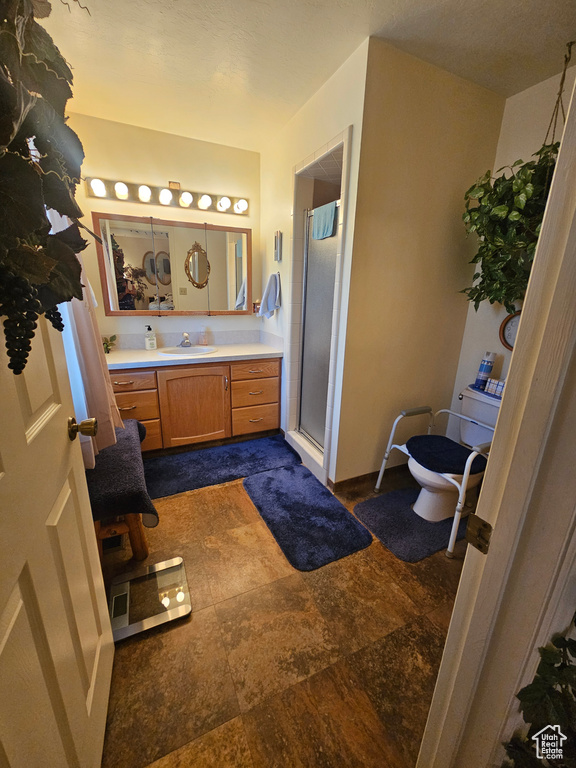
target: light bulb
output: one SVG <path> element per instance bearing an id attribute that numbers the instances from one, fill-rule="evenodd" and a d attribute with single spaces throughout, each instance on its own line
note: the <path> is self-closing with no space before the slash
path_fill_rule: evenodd
<path id="1" fill-rule="evenodd" d="M 173 196 L 171 190 L 165 188 L 160 191 L 159 200 L 162 205 L 170 205 Z"/>
<path id="2" fill-rule="evenodd" d="M 237 213 L 243 213 L 247 210 L 248 206 L 248 202 L 244 199 L 240 199 L 235 203 L 234 207 L 234 211 Z"/>
<path id="3" fill-rule="evenodd" d="M 176 595 L 176 599 L 179 603 L 184 601 L 185 597 L 185 595 L 183 591 L 181 590 L 179 591 L 178 591 Z"/>
<path id="4" fill-rule="evenodd" d="M 193 195 L 189 192 L 182 192 L 181 196 L 180 197 L 179 202 L 182 207 L 188 207 L 192 204 L 193 200 Z"/>
<path id="5" fill-rule="evenodd" d="M 202 209 L 202 210 L 206 210 L 208 208 L 212 205 L 212 199 L 209 195 L 205 194 L 204 193 L 198 202 L 198 207 Z"/>
<path id="6" fill-rule="evenodd" d="M 117 199 L 125 200 L 128 199 L 129 192 L 128 188 L 126 184 L 122 182 L 117 182 L 114 187 Z"/>
<path id="7" fill-rule="evenodd" d="M 231 201 L 229 197 L 225 196 L 220 198 L 217 204 L 217 206 L 218 210 L 223 212 L 229 209 L 231 205 Z"/>
<path id="8" fill-rule="evenodd" d="M 140 201 L 146 203 L 150 202 L 152 194 L 150 187 L 146 185 L 141 185 L 138 190 L 138 196 Z"/>
<path id="9" fill-rule="evenodd" d="M 166 594 L 162 599 L 161 601 L 162 605 L 166 608 L 168 608 L 170 604 L 170 599 Z"/>
<path id="10" fill-rule="evenodd" d="M 104 183 L 101 179 L 95 178 L 90 181 L 90 186 L 94 195 L 98 197 L 105 197 L 107 193 L 106 191 L 106 187 Z"/>

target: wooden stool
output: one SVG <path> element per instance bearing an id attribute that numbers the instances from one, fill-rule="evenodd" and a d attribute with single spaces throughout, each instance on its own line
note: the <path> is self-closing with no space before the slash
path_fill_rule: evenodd
<path id="1" fill-rule="evenodd" d="M 158 514 L 147 491 L 141 450 L 141 442 L 145 436 L 145 427 L 135 420 L 126 420 L 124 429 L 116 429 L 117 443 L 104 449 L 96 456 L 95 468 L 86 470 L 86 476 L 97 540 L 101 561 L 103 554 L 102 540 L 113 536 L 128 533 L 134 559 L 138 561 L 145 559 L 149 552 L 143 525 L 154 528 L 158 523 Z"/>
<path id="2" fill-rule="evenodd" d="M 128 513 L 123 516 L 123 520 L 116 521 L 108 523 L 97 520 L 94 523 L 100 558 L 101 562 L 103 557 L 103 540 L 111 537 L 128 533 L 130 543 L 132 551 L 133 558 L 138 561 L 146 559 L 149 553 L 147 541 L 140 513 Z"/>

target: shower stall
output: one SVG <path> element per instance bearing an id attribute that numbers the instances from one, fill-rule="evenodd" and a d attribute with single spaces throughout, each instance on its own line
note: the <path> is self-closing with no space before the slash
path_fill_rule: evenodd
<path id="1" fill-rule="evenodd" d="M 321 240 L 312 237 L 315 210 L 306 211 L 302 319 L 301 366 L 298 431 L 314 444 L 320 451 L 324 452 L 328 397 L 335 284 L 338 248 L 337 244 L 338 238 L 334 235 Z M 336 214 L 339 215 L 339 201 Z"/>
<path id="2" fill-rule="evenodd" d="M 340 308 L 343 279 L 348 175 L 352 130 L 350 126 L 313 154 L 314 160 L 307 159 L 294 168 L 294 199 L 293 242 L 292 281 L 293 291 L 287 349 L 285 354 L 286 376 L 286 440 L 301 455 L 303 463 L 325 486 L 335 472 L 337 453 L 339 372 L 341 320 Z M 319 225 L 321 216 L 327 226 L 331 218 L 325 219 L 328 209 L 318 210 L 330 203 L 335 203 L 333 235 L 320 240 L 312 237 L 315 216 Z"/>

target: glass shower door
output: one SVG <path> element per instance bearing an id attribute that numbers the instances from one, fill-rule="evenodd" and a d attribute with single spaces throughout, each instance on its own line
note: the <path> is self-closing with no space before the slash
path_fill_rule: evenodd
<path id="1" fill-rule="evenodd" d="M 300 395 L 299 431 L 323 451 L 324 444 L 329 374 L 337 248 L 338 237 L 334 236 L 321 240 L 312 239 L 313 219 L 314 211 L 309 211 L 306 232 L 306 249 L 303 306 L 303 324 Z"/>

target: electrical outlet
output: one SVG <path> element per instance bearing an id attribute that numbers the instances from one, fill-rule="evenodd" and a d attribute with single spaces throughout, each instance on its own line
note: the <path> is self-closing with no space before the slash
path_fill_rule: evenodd
<path id="1" fill-rule="evenodd" d="M 179 287 L 179 295 L 187 295 L 187 287 Z"/>

